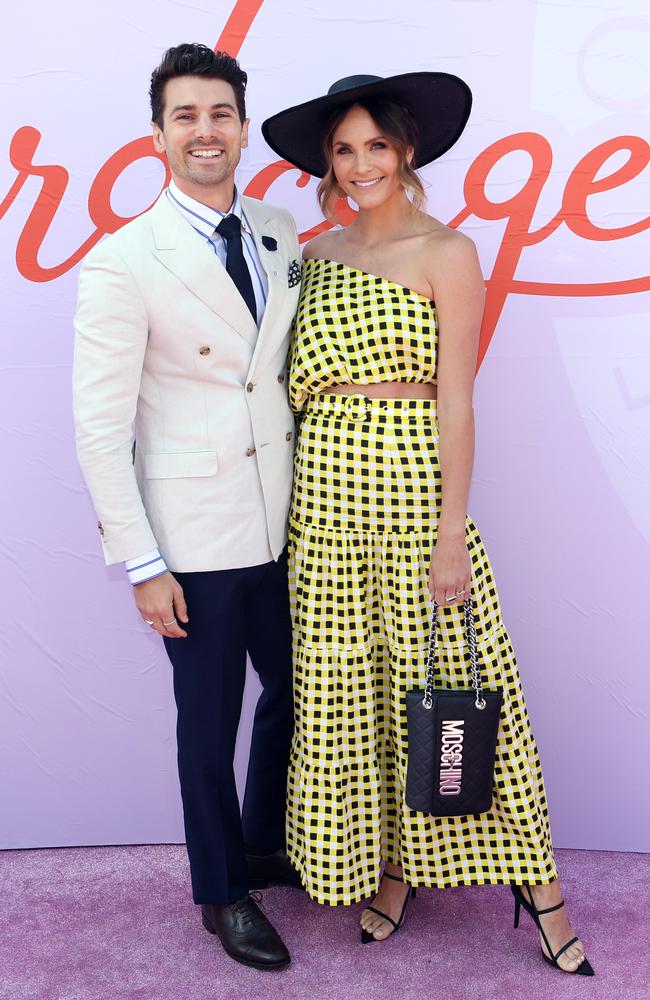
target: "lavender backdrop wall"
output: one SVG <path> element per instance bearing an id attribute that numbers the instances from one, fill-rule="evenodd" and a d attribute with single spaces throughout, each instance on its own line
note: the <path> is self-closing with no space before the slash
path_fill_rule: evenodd
<path id="1" fill-rule="evenodd" d="M 122 570 L 102 564 L 94 516 L 74 457 L 70 396 L 72 325 L 78 265 L 64 263 L 113 212 L 128 218 L 147 208 L 161 189 L 165 168 L 156 158 L 142 157 L 116 171 L 108 205 L 107 164 L 118 149 L 148 134 L 147 77 L 165 47 L 187 39 L 214 45 L 231 15 L 229 40 L 241 35 L 240 61 L 248 71 L 252 141 L 241 167 L 241 187 L 260 193 L 274 156 L 259 136 L 259 123 L 278 108 L 320 94 L 334 80 L 350 73 L 442 69 L 467 78 L 476 96 L 470 125 L 457 148 L 424 172 L 432 215 L 457 223 L 476 240 L 489 286 L 485 357 L 476 382 L 477 456 L 470 507 L 490 549 L 543 760 L 557 846 L 649 851 L 650 811 L 643 762 L 650 758 L 648 660 L 646 636 L 650 531 L 650 410 L 648 234 L 643 209 L 650 205 L 647 130 L 650 30 L 640 1 L 570 0 L 562 4 L 514 0 L 412 0 L 403 6 L 384 0 L 353 9 L 346 0 L 299 4 L 276 0 L 218 0 L 206 6 L 117 0 L 101 13 L 91 5 L 35 2 L 5 14 L 0 147 L 7 154 L 0 160 L 0 269 L 3 289 L 0 418 L 4 472 L 0 503 L 2 590 L 0 625 L 0 847 L 181 841 L 170 673 L 160 642 L 141 623 Z M 296 171 L 274 179 L 265 197 L 292 209 L 303 232 L 320 222 L 312 183 L 300 187 Z M 251 678 L 238 761 L 242 771 L 256 681 Z"/>

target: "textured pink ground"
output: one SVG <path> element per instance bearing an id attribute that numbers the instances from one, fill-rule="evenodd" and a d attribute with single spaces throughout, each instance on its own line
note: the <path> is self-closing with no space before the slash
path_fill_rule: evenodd
<path id="1" fill-rule="evenodd" d="M 288 888 L 264 892 L 264 907 L 286 940 L 294 960 L 285 972 L 270 974 L 244 968 L 226 957 L 216 940 L 203 931 L 189 896 L 189 878 L 184 848 L 176 846 L 145 846 L 0 852 L 2 903 L 0 934 L 0 997 L 4 1000 L 232 1000 L 288 1000 L 292 998 L 366 1000 L 538 1000 L 583 997 L 593 1000 L 650 1000 L 650 855 L 561 850 L 558 856 L 574 921 L 585 940 L 597 976 L 593 979 L 565 976 L 546 966 L 539 956 L 533 925 L 527 918 L 518 931 L 513 930 L 510 890 L 500 887 L 420 891 L 400 932 L 386 944 L 360 945 L 357 926 L 359 908 L 324 908 Z"/>

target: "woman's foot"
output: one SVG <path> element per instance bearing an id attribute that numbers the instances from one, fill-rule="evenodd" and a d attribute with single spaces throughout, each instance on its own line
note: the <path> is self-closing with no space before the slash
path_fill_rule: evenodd
<path id="1" fill-rule="evenodd" d="M 376 895 L 372 901 L 373 910 L 364 909 L 361 914 L 360 921 L 361 928 L 377 940 L 382 940 L 391 935 L 399 924 L 404 912 L 406 899 L 412 889 L 402 881 L 403 873 L 401 867 L 387 862 L 384 871 L 389 877 L 383 877 Z M 394 924 L 385 919 L 374 910 L 378 910 L 394 920 Z"/>
<path id="2" fill-rule="evenodd" d="M 566 907 L 562 906 L 553 912 L 540 915 L 539 919 L 554 955 L 561 949 L 564 943 L 574 937 L 575 933 L 568 918 Z M 524 897 L 528 902 L 532 901 L 538 912 L 561 903 L 563 898 L 559 878 L 550 883 L 532 886 L 522 885 L 521 889 Z M 579 939 L 558 957 L 557 963 L 563 971 L 574 974 L 585 959 L 585 951 L 583 943 Z M 540 934 L 540 941 L 543 954 L 550 958 L 545 942 Z"/>

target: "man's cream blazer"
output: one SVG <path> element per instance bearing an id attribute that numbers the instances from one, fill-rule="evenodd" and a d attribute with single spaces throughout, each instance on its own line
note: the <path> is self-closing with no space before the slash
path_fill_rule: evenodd
<path id="1" fill-rule="evenodd" d="M 171 571 L 205 571 L 250 566 L 279 556 L 286 541 L 286 522 L 291 489 L 294 420 L 287 402 L 286 362 L 291 323 L 296 309 L 300 285 L 289 286 L 289 264 L 300 259 L 295 223 L 286 211 L 246 197 L 240 199 L 268 279 L 268 300 L 259 332 L 245 303 L 212 250 L 177 211 L 164 192 L 151 209 L 102 242 L 87 255 L 80 276 L 76 329 L 73 389 L 78 457 L 98 516 L 106 563 L 135 559 L 158 546 Z"/>

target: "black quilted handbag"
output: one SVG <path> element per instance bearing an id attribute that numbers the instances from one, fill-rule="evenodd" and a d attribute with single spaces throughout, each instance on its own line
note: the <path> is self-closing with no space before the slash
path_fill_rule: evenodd
<path id="1" fill-rule="evenodd" d="M 469 596 L 464 603 L 465 638 L 469 650 L 473 688 L 469 689 L 447 689 L 434 687 L 438 606 L 434 603 L 432 615 L 425 690 L 412 690 L 405 695 L 408 729 L 408 761 L 405 797 L 408 808 L 437 816 L 457 816 L 482 813 L 490 809 L 492 804 L 495 755 L 502 698 L 502 691 L 483 691 L 479 666 L 474 619 L 474 600 Z"/>

